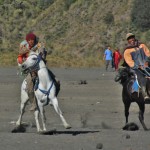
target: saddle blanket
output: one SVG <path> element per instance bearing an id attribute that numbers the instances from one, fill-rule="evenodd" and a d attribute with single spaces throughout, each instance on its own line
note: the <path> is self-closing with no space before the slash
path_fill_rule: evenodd
<path id="1" fill-rule="evenodd" d="M 139 90 L 139 85 L 137 80 L 136 79 L 133 83 L 132 87 L 132 91 L 131 89 L 132 93 L 134 92 L 138 92 Z"/>

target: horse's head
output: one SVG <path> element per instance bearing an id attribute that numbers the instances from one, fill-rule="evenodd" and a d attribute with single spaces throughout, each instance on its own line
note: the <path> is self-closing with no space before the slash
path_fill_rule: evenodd
<path id="1" fill-rule="evenodd" d="M 114 82 L 120 82 L 122 84 L 128 79 L 133 76 L 134 76 L 133 73 L 130 72 L 128 68 L 121 68 L 118 70 L 118 74 L 116 76 L 114 80 L 116 81 Z"/>
<path id="2" fill-rule="evenodd" d="M 26 74 L 33 71 L 38 70 L 39 66 L 39 63 L 41 59 L 41 56 L 34 53 L 31 53 L 21 66 L 21 68 L 24 74 L 25 73 Z"/>

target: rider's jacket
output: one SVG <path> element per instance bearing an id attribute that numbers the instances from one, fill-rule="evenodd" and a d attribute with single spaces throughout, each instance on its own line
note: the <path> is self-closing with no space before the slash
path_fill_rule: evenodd
<path id="1" fill-rule="evenodd" d="M 144 66 L 145 61 L 146 62 L 148 57 L 150 57 L 150 52 L 148 48 L 147 48 L 145 44 L 139 44 L 138 46 L 134 47 L 127 47 L 124 52 L 124 59 L 127 64 L 130 68 L 136 69 L 137 68 L 141 65 L 142 66 Z"/>
<path id="2" fill-rule="evenodd" d="M 29 49 L 29 45 L 27 41 L 25 40 L 21 42 L 20 45 L 20 49 L 22 49 L 23 47 L 27 47 L 25 48 Z"/>
<path id="3" fill-rule="evenodd" d="M 46 59 L 47 52 L 45 48 L 45 47 L 42 46 L 41 43 L 35 43 L 34 47 L 31 48 L 26 40 L 25 40 L 21 42 L 20 45 L 20 52 L 25 52 L 23 51 L 30 50 L 36 51 L 38 48 L 39 52 L 44 60 Z M 22 63 L 28 56 L 28 52 L 23 53 L 22 54 L 20 53 L 18 56 L 18 63 L 21 64 L 22 64 Z"/>
<path id="4" fill-rule="evenodd" d="M 35 43 L 34 47 L 31 48 L 26 40 L 25 40 L 21 42 L 20 45 L 20 51 L 27 49 L 29 50 L 34 49 L 37 45 L 39 43 Z"/>

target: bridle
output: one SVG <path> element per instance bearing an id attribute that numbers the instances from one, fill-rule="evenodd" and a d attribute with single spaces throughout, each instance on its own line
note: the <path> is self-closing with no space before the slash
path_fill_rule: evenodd
<path id="1" fill-rule="evenodd" d="M 29 57 L 33 55 L 37 56 L 35 57 L 37 58 L 33 58 L 34 60 L 37 59 L 36 60 L 34 64 L 31 66 L 27 68 L 23 69 L 24 68 L 24 64 L 22 65 L 22 69 L 25 74 L 28 74 L 29 72 L 38 71 L 40 69 L 39 64 L 39 63 L 42 59 L 41 55 L 33 54 L 32 53 Z"/>

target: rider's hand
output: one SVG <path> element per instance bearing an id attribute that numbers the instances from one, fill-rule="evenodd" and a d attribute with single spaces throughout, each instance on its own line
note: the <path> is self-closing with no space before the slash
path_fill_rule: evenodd
<path id="1" fill-rule="evenodd" d="M 142 70 L 144 69 L 142 65 L 138 65 L 140 66 L 138 68 Z"/>
<path id="2" fill-rule="evenodd" d="M 30 53 L 29 52 L 30 50 L 25 47 L 21 47 L 19 53 L 20 54 Z"/>
<path id="3" fill-rule="evenodd" d="M 24 52 L 30 52 L 30 50 L 29 49 L 25 49 Z"/>
<path id="4" fill-rule="evenodd" d="M 144 67 L 148 67 L 148 62 L 145 62 Z"/>
<path id="5" fill-rule="evenodd" d="M 37 46 L 39 48 L 41 48 L 42 44 L 40 43 L 38 43 Z"/>

